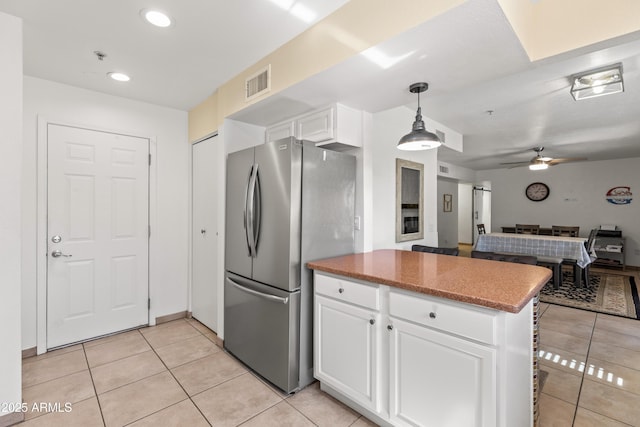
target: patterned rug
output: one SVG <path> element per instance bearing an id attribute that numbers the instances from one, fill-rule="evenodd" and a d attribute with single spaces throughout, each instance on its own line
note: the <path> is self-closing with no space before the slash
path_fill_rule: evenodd
<path id="1" fill-rule="evenodd" d="M 640 301 L 635 281 L 633 277 L 623 275 L 590 273 L 590 279 L 587 287 L 576 288 L 573 283 L 573 274 L 569 271 L 563 271 L 562 284 L 558 290 L 554 290 L 552 282 L 547 283 L 540 293 L 540 301 L 592 311 L 636 319 L 640 319 Z"/>

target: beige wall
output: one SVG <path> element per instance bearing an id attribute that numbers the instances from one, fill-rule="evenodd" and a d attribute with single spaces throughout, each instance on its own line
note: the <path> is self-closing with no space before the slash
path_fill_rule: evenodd
<path id="1" fill-rule="evenodd" d="M 216 91 L 195 108 L 188 113 L 188 136 L 189 142 L 193 142 L 218 130 L 222 121 L 218 116 L 218 96 Z"/>
<path id="2" fill-rule="evenodd" d="M 562 0 L 544 1 L 498 0 L 500 5 L 531 60 L 535 61 L 629 33 L 640 30 L 640 0 L 611 0 L 604 2 L 600 0 Z"/>
<path id="3" fill-rule="evenodd" d="M 400 1 L 376 0 L 353 0 L 323 20 L 247 69 L 223 85 L 213 94 L 189 113 L 189 140 L 194 141 L 218 129 L 224 118 L 252 104 L 304 80 L 313 75 L 329 68 L 372 46 L 412 28 L 464 2 L 464 0 L 404 0 Z M 270 93 L 249 102 L 244 101 L 244 87 L 246 78 L 267 65 L 271 64 L 272 77 Z M 217 103 L 217 109 L 211 107 L 213 103 Z"/>

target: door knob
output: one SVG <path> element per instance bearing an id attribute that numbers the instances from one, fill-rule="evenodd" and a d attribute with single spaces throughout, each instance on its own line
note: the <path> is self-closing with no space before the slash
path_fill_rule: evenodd
<path id="1" fill-rule="evenodd" d="M 51 254 L 53 258 L 62 257 L 72 257 L 72 255 L 63 254 L 60 250 L 54 250 Z"/>

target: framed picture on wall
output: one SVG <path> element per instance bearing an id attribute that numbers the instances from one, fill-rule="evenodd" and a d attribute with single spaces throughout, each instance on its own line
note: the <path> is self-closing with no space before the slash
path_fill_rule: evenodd
<path id="1" fill-rule="evenodd" d="M 452 194 L 444 194 L 443 197 L 443 211 L 446 212 L 452 212 Z"/>

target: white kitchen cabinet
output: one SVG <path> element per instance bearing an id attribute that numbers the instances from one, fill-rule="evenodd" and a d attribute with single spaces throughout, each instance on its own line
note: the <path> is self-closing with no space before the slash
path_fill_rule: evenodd
<path id="1" fill-rule="evenodd" d="M 362 137 L 363 115 L 361 111 L 339 104 L 334 104 L 330 106 L 316 111 L 292 118 L 286 121 L 267 127 L 265 134 L 267 142 L 291 136 L 301 140 L 306 140 L 314 142 L 319 146 L 338 151 L 362 146 Z"/>
<path id="2" fill-rule="evenodd" d="M 377 350 L 380 333 L 380 315 L 377 309 L 377 287 L 347 282 L 334 278 L 324 276 L 317 278 L 315 299 L 314 322 L 315 327 L 314 338 L 314 377 L 342 391 L 365 408 L 378 412 L 379 407 L 377 388 L 377 369 L 378 365 Z M 352 302 L 357 298 L 362 306 Z"/>
<path id="3" fill-rule="evenodd" d="M 289 137 L 295 136 L 295 121 L 289 121 L 281 123 L 268 127 L 265 132 L 266 142 L 270 142 Z"/>
<path id="4" fill-rule="evenodd" d="M 402 320 L 392 318 L 390 325 L 390 420 L 394 426 L 436 426 L 440 427 L 477 426 L 496 426 L 496 349 Z"/>
<path id="5" fill-rule="evenodd" d="M 473 427 L 533 426 L 533 302 L 529 303 L 520 313 L 514 314 L 408 291 L 394 287 L 355 280 L 315 271 L 314 374 L 321 383 L 322 389 L 382 425 L 404 426 Z"/>

